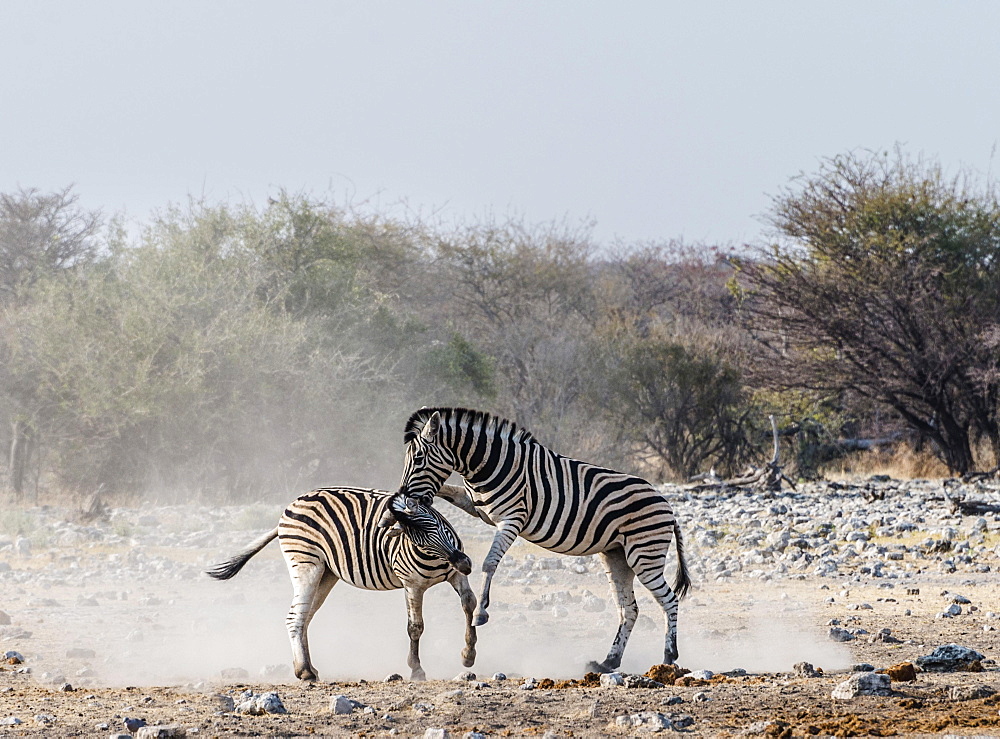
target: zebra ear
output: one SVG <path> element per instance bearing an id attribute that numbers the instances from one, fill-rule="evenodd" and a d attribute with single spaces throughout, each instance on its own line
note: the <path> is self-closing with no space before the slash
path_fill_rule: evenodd
<path id="1" fill-rule="evenodd" d="M 398 523 L 392 510 L 391 507 L 387 507 L 380 518 L 377 524 L 377 528 L 390 528 Z"/>
<path id="2" fill-rule="evenodd" d="M 441 424 L 440 412 L 435 411 L 427 420 L 420 432 L 421 437 L 427 440 L 434 440 L 437 436 L 439 432 Z"/>

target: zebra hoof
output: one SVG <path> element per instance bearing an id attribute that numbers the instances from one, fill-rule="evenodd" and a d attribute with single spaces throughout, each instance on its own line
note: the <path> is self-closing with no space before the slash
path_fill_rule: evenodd
<path id="1" fill-rule="evenodd" d="M 585 671 L 603 674 L 613 672 L 613 668 L 609 667 L 603 663 L 595 661 L 589 661 L 586 666 Z"/>
<path id="2" fill-rule="evenodd" d="M 462 656 L 462 662 L 463 666 L 467 667 L 471 667 L 474 665 L 476 657 L 476 651 L 463 651 Z"/>
<path id="3" fill-rule="evenodd" d="M 426 676 L 425 672 L 421 669 L 411 670 L 410 680 L 416 682 L 421 682 L 426 681 Z"/>
<path id="4" fill-rule="evenodd" d="M 477 627 L 485 625 L 489 619 L 489 614 L 484 611 L 483 612 L 477 613 L 474 620 L 474 625 Z"/>
<path id="5" fill-rule="evenodd" d="M 303 669 L 296 671 L 296 677 L 304 682 L 313 683 L 318 680 L 318 675 L 313 669 Z"/>

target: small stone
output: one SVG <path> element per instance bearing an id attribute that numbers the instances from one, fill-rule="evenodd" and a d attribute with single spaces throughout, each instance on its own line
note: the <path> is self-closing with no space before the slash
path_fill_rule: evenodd
<path id="1" fill-rule="evenodd" d="M 330 701 L 329 709 L 332 713 L 340 715 L 351 714 L 355 708 L 355 702 L 343 695 L 336 695 L 331 698 Z"/>
<path id="2" fill-rule="evenodd" d="M 67 682 L 60 685 L 59 690 L 61 692 L 73 692 L 75 690 L 71 684 Z"/>
<path id="3" fill-rule="evenodd" d="M 438 700 L 441 702 L 446 702 L 461 703 L 465 696 L 465 691 L 460 689 L 446 691 L 438 696 Z"/>
<path id="4" fill-rule="evenodd" d="M 0 725 L 12 726 L 13 725 L 19 725 L 24 722 L 19 718 L 11 716 L 6 718 L 0 719 Z"/>
<path id="5" fill-rule="evenodd" d="M 670 716 L 674 729 L 682 729 L 691 726 L 695 723 L 694 717 L 688 714 L 679 714 Z"/>
<path id="6" fill-rule="evenodd" d="M 269 692 L 261 694 L 256 694 L 248 690 L 239 696 L 240 703 L 235 706 L 235 712 L 240 714 L 253 715 L 276 714 L 285 714 L 288 713 L 276 692 Z"/>
<path id="7" fill-rule="evenodd" d="M 898 643 L 901 641 L 895 637 L 891 636 L 891 630 L 888 628 L 884 628 L 869 637 L 868 642 L 869 644 L 882 643 Z"/>
<path id="8" fill-rule="evenodd" d="M 876 670 L 875 666 L 869 663 L 859 663 L 852 665 L 851 670 L 853 672 L 872 672 Z"/>
<path id="9" fill-rule="evenodd" d="M 487 739 L 487 735 L 477 731 L 468 731 L 463 735 L 462 739 Z"/>
<path id="10" fill-rule="evenodd" d="M 538 681 L 533 677 L 529 677 L 524 680 L 523 684 L 518 687 L 522 690 L 531 690 L 535 689 L 538 685 Z"/>
<path id="11" fill-rule="evenodd" d="M 831 627 L 829 631 L 829 638 L 834 641 L 841 642 L 846 642 L 856 639 L 855 635 L 846 629 L 838 627 Z"/>
<path id="12" fill-rule="evenodd" d="M 22 654 L 16 651 L 6 651 L 3 656 L 3 661 L 8 664 L 14 665 L 23 663 L 25 659 Z"/>
<path id="13" fill-rule="evenodd" d="M 777 736 L 781 735 L 783 731 L 788 726 L 782 722 L 770 720 L 758 721 L 747 726 L 742 733 L 751 736 L 756 735 Z"/>
<path id="14" fill-rule="evenodd" d="M 455 681 L 466 682 L 472 682 L 477 680 L 477 676 L 475 672 L 469 671 L 465 671 L 457 675 L 454 679 Z"/>
<path id="15" fill-rule="evenodd" d="M 507 680 L 507 675 L 501 672 L 497 672 L 493 674 L 492 679 L 495 681 L 503 681 Z"/>
<path id="16" fill-rule="evenodd" d="M 710 670 L 697 670 L 689 673 L 689 677 L 695 680 L 710 680 L 715 674 Z"/>
<path id="17" fill-rule="evenodd" d="M 623 686 L 624 684 L 624 677 L 618 672 L 604 673 L 600 677 L 600 686 L 605 688 Z"/>
<path id="18" fill-rule="evenodd" d="M 442 728 L 430 727 L 432 728 L 427 728 L 423 736 L 423 739 L 447 739 L 451 736 L 449 730 Z"/>
<path id="19" fill-rule="evenodd" d="M 995 689 L 986 685 L 976 685 L 974 686 L 958 686 L 952 687 L 949 693 L 950 700 L 957 702 L 972 700 L 990 697 L 996 693 Z"/>
<path id="20" fill-rule="evenodd" d="M 145 726 L 139 729 L 135 735 L 136 739 L 171 739 L 179 737 L 187 737 L 187 732 L 185 727 L 174 724 L 169 725 L 165 725 Z"/>
<path id="21" fill-rule="evenodd" d="M 932 654 L 916 658 L 916 663 L 920 668 L 930 671 L 956 671 L 960 670 L 977 671 L 981 670 L 981 661 L 985 658 L 982 654 L 970 648 L 953 643 L 937 647 Z"/>
<path id="22" fill-rule="evenodd" d="M 818 677 L 822 676 L 822 672 L 816 670 L 812 664 L 803 661 L 793 665 L 793 670 L 796 675 L 807 678 Z"/>
<path id="23" fill-rule="evenodd" d="M 623 683 L 624 687 L 629 689 L 646 688 L 661 688 L 665 687 L 663 683 L 653 680 L 643 675 L 637 675 L 627 674 L 623 676 Z"/>
<path id="24" fill-rule="evenodd" d="M 902 662 L 886 668 L 885 673 L 889 675 L 892 682 L 911 682 L 916 680 L 916 669 L 912 662 Z"/>
<path id="25" fill-rule="evenodd" d="M 692 698 L 692 702 L 699 703 L 709 702 L 711 699 L 710 695 L 706 692 L 702 691 L 701 692 L 695 693 Z"/>
<path id="26" fill-rule="evenodd" d="M 628 715 L 616 716 L 615 723 L 618 728 L 627 729 L 635 729 L 642 732 L 658 732 L 673 728 L 673 722 L 668 716 L 662 713 L 650 711 L 645 711 Z"/>
<path id="27" fill-rule="evenodd" d="M 668 706 L 681 704 L 685 701 L 681 696 L 677 695 L 670 696 L 664 701 L 664 705 Z"/>
<path id="28" fill-rule="evenodd" d="M 403 676 L 397 673 L 393 673 L 384 678 L 383 682 L 387 683 L 398 682 L 403 681 Z"/>
<path id="29" fill-rule="evenodd" d="M 872 672 L 865 672 L 863 673 L 855 673 L 847 680 L 836 686 L 832 693 L 832 698 L 840 700 L 850 700 L 861 695 L 887 695 L 891 693 L 889 675 Z"/>

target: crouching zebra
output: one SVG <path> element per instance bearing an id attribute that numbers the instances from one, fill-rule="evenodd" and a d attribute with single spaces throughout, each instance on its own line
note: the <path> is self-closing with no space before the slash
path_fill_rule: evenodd
<path id="1" fill-rule="evenodd" d="M 490 522 L 498 529 L 483 566 L 485 576 L 475 625 L 487 623 L 491 581 L 502 557 L 518 536 L 545 549 L 566 555 L 600 555 L 618 606 L 620 625 L 604 662 L 589 662 L 588 669 L 605 672 L 617 669 L 638 614 L 633 585 L 635 576 L 649 590 L 665 614 L 664 663 L 674 663 L 677 657 L 677 624 L 678 602 L 692 585 L 683 554 L 681 533 L 668 501 L 645 480 L 559 455 L 536 441 L 531 434 L 508 420 L 463 408 L 424 408 L 411 415 L 405 429 L 406 454 L 400 492 L 428 504 L 436 493 L 468 512 Z M 663 577 L 672 540 L 676 542 L 678 568 L 672 589 Z M 465 490 L 441 485 L 453 470 L 465 478 Z"/>
<path id="2" fill-rule="evenodd" d="M 236 575 L 250 559 L 277 537 L 292 581 L 293 598 L 286 622 L 292 649 L 295 676 L 303 680 L 316 680 L 318 676 L 309 656 L 307 632 L 309 623 L 339 579 L 364 590 L 405 589 L 410 645 L 408 661 L 413 681 L 426 679 L 419 658 L 419 640 L 424 628 L 422 606 L 425 590 L 445 580 L 458 592 L 466 618 L 465 647 L 462 652 L 463 666 L 473 666 L 476 655 L 476 630 L 472 622 L 476 599 L 468 583 L 471 563 L 454 528 L 435 509 L 397 494 L 360 488 L 340 487 L 315 490 L 296 499 L 287 507 L 276 528 L 250 545 L 246 550 L 207 572 L 212 577 L 223 581 Z"/>

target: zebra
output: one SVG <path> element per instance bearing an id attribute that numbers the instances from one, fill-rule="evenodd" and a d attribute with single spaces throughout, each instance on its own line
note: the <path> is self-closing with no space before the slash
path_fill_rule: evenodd
<path id="1" fill-rule="evenodd" d="M 617 669 L 639 613 L 632 584 L 635 577 L 649 590 L 663 611 L 665 622 L 664 663 L 676 663 L 678 603 L 691 586 L 680 529 L 667 500 L 648 481 L 554 453 L 510 420 L 479 411 L 462 408 L 422 408 L 411 415 L 403 432 L 406 448 L 400 492 L 427 503 L 437 495 L 498 528 L 483 566 L 484 580 L 475 621 L 477 627 L 487 623 L 491 581 L 502 557 L 518 536 L 545 549 L 562 554 L 600 556 L 618 606 L 619 628 L 605 660 L 588 662 L 587 669 L 600 673 Z M 672 589 L 666 582 L 664 572 L 672 540 L 676 542 L 677 570 Z M 441 485 L 453 471 L 465 478 L 465 489 Z"/>
<path id="2" fill-rule="evenodd" d="M 307 682 L 319 679 L 310 658 L 307 633 L 309 623 L 339 579 L 359 588 L 380 591 L 405 588 L 410 646 L 407 663 L 411 670 L 411 680 L 426 680 L 419 658 L 419 641 L 424 629 L 422 610 L 424 591 L 445 580 L 458 592 L 466 619 L 465 646 L 461 654 L 463 665 L 470 668 L 476 659 L 476 629 L 472 619 L 477 600 L 467 580 L 473 566 L 454 528 L 437 510 L 397 493 L 354 487 L 321 488 L 298 497 L 285 510 L 276 527 L 235 556 L 206 572 L 215 579 L 226 580 L 236 575 L 251 558 L 277 537 L 292 581 L 293 597 L 286 621 L 296 677 Z"/>

